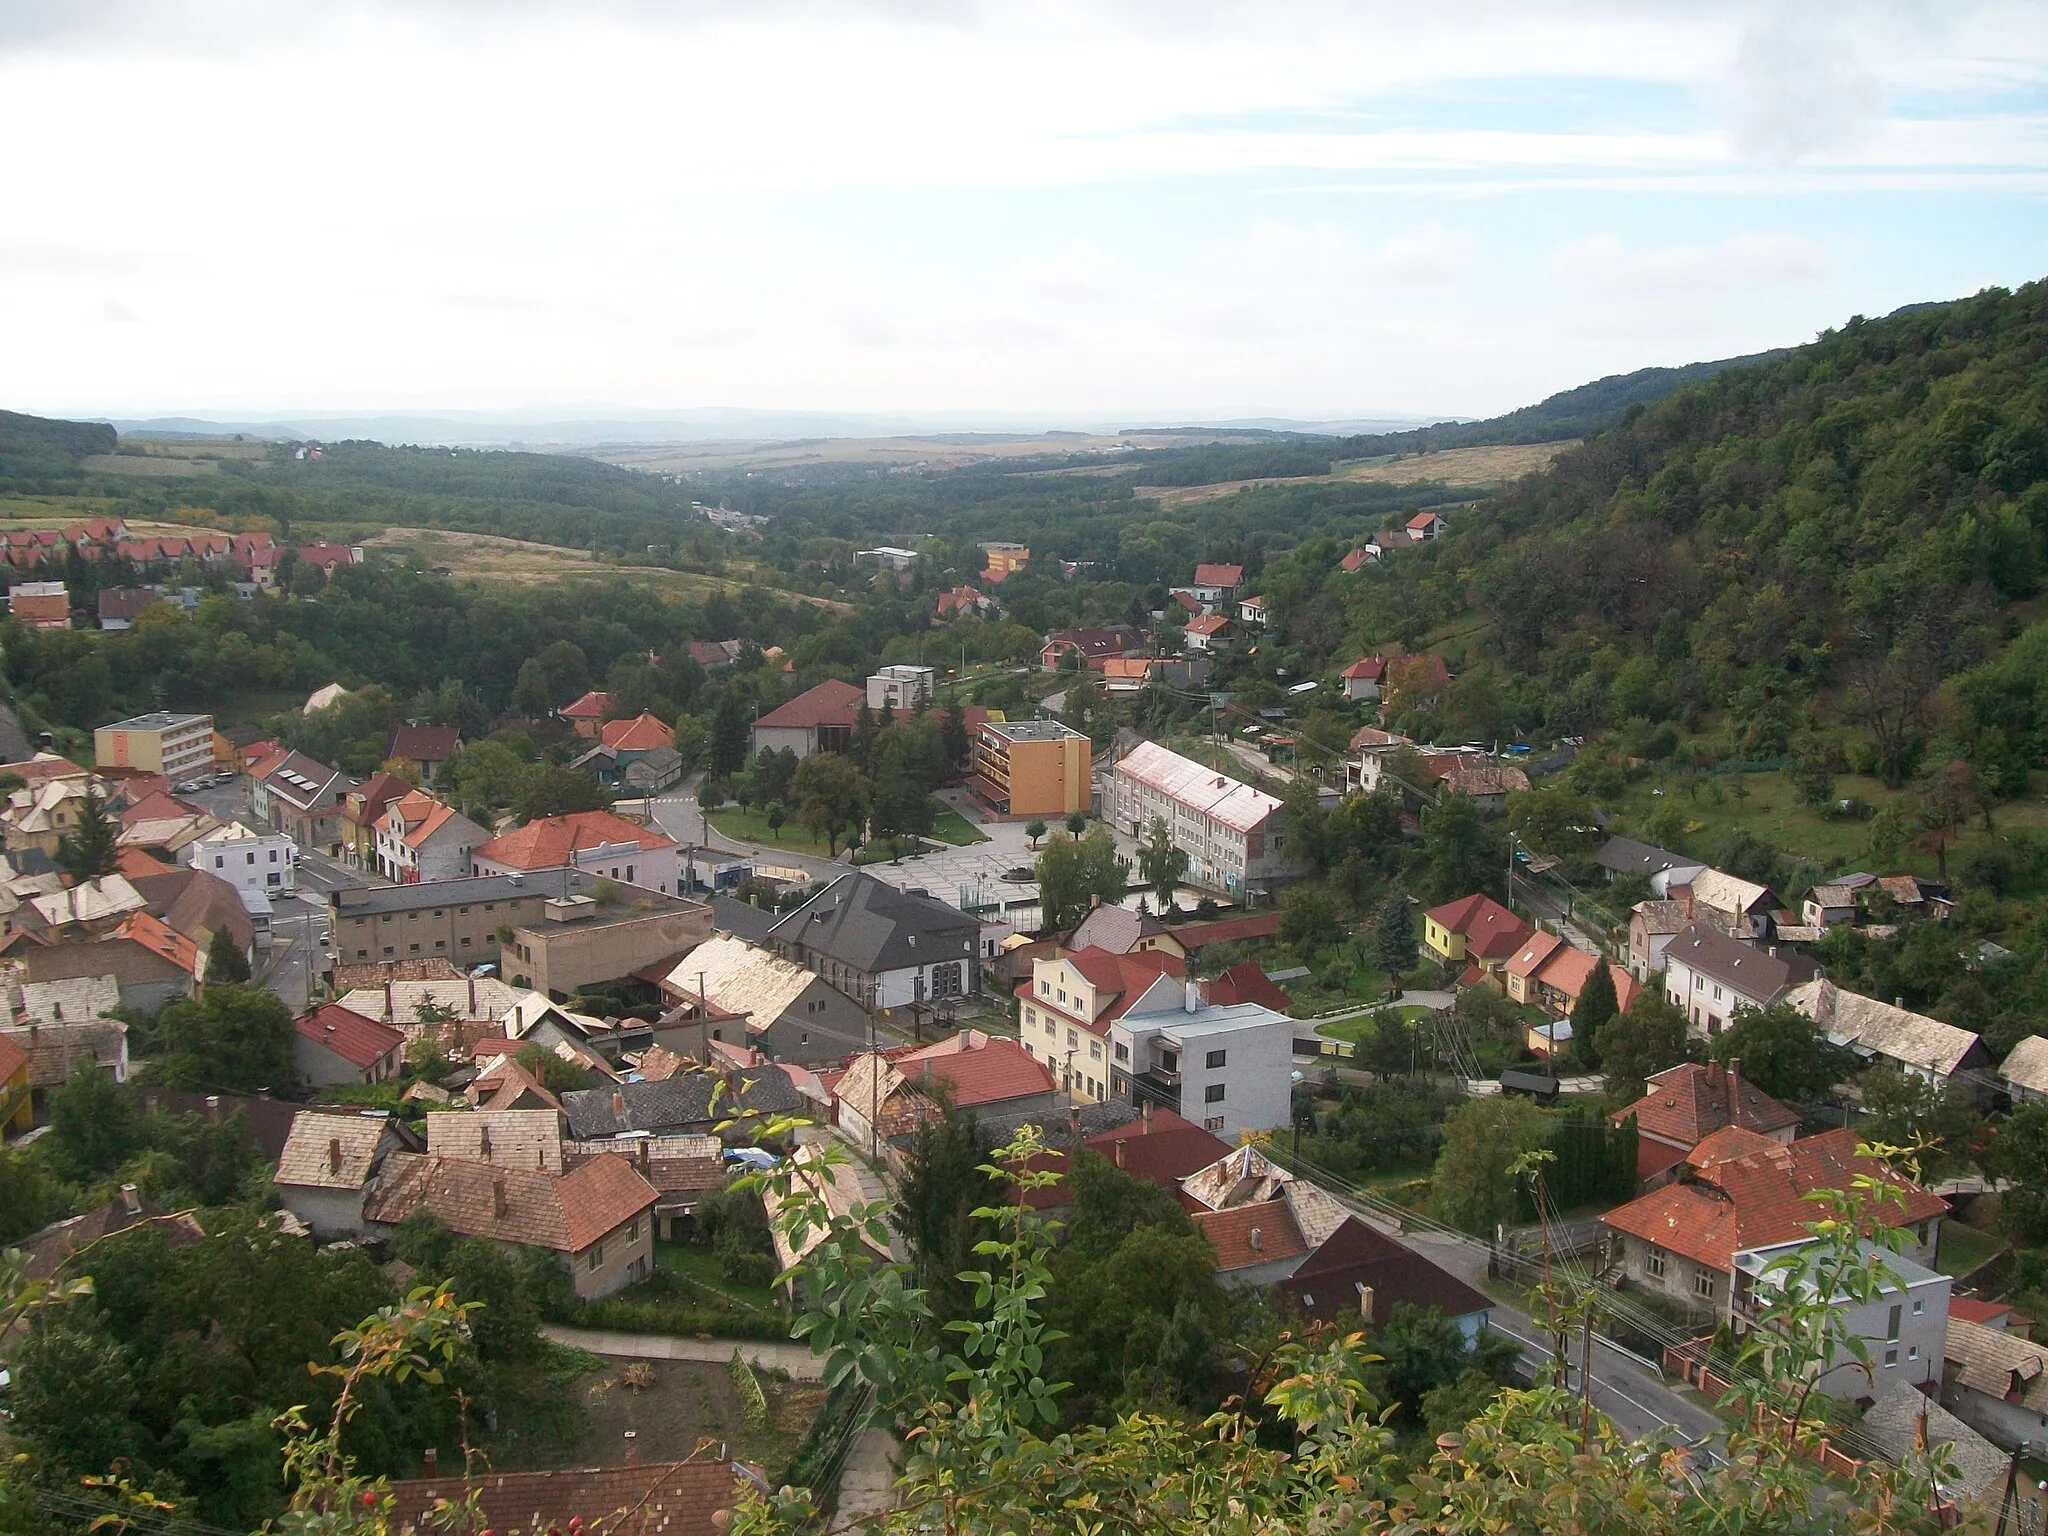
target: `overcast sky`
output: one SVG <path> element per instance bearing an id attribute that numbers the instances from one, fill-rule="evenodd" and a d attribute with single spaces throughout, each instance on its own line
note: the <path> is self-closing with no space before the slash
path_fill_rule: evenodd
<path id="1" fill-rule="evenodd" d="M 0 0 L 0 407 L 84 414 L 582 406 L 1238 415 L 1492 414 L 1602 374 L 1792 344 L 1845 317 L 2027 280 L 2048 272 L 2048 6 L 1940 0 L 1842 5 L 1457 3 L 1232 5 L 1221 0 L 797 3 L 768 0 L 392 0 Z"/>

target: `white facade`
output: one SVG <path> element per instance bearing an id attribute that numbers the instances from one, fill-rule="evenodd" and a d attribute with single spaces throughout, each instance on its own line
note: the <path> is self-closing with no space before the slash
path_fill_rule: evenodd
<path id="1" fill-rule="evenodd" d="M 1690 1033 L 1697 1037 L 1711 1037 L 1721 1033 L 1739 1008 L 1761 1009 L 1768 1006 L 1771 998 L 1750 995 L 1732 984 L 1695 969 L 1682 958 L 1667 937 L 1663 986 L 1668 1000 L 1686 1015 Z"/>
<path id="2" fill-rule="evenodd" d="M 258 831 L 239 823 L 232 823 L 194 841 L 185 849 L 188 864 L 227 881 L 239 891 L 268 896 L 296 891 L 298 851 L 292 839 L 275 831 Z"/>
<path id="3" fill-rule="evenodd" d="M 1164 976 L 1111 1024 L 1112 1086 L 1117 1093 L 1165 1104 L 1187 1119 L 1227 1139 L 1244 1130 L 1265 1130 L 1289 1124 L 1291 1116 L 1293 1020 L 1255 1002 L 1212 1007 L 1202 999 L 1198 983 Z"/>
<path id="4" fill-rule="evenodd" d="M 866 679 L 866 700 L 870 709 L 878 712 L 887 706 L 900 713 L 913 710 L 920 704 L 928 705 L 933 701 L 935 669 L 929 666 L 891 663 Z"/>
<path id="5" fill-rule="evenodd" d="M 1834 1308 L 1850 1332 L 1864 1341 L 1869 1357 L 1869 1371 L 1851 1358 L 1818 1377 L 1817 1391 L 1847 1399 L 1878 1396 L 1902 1388 L 1941 1383 L 1953 1280 L 1904 1256 L 1866 1245 L 1866 1256 L 1880 1260 L 1890 1275 L 1877 1296 L 1859 1305 L 1843 1303 Z M 1735 1254 L 1731 1321 L 1743 1332 L 1759 1311 L 1765 1311 L 1783 1285 L 1783 1275 L 1764 1275 L 1767 1265 L 1804 1245 L 1789 1243 Z"/>
<path id="6" fill-rule="evenodd" d="M 1148 741 L 1118 761 L 1112 777 L 1106 816 L 1117 830 L 1142 843 L 1155 819 L 1164 822 L 1176 846 L 1188 855 L 1187 883 L 1235 896 L 1267 893 L 1272 885 L 1306 873 L 1306 863 L 1287 848 L 1284 836 L 1284 807 L 1280 800 Z"/>
<path id="7" fill-rule="evenodd" d="M 600 844 L 573 852 L 566 865 L 593 875 L 669 895 L 686 894 L 681 884 L 685 865 L 684 850 L 677 844 L 648 850 L 630 842 Z M 476 855 L 469 873 L 473 875 L 517 875 L 529 872 L 519 867 Z"/>

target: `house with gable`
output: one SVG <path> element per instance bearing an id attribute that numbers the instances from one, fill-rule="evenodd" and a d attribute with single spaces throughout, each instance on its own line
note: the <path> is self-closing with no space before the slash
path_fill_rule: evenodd
<path id="1" fill-rule="evenodd" d="M 1420 543 L 1441 537 L 1448 529 L 1443 517 L 1433 512 L 1425 511 L 1411 516 L 1405 524 L 1405 531 L 1412 542 Z"/>
<path id="2" fill-rule="evenodd" d="M 1206 606 L 1234 602 L 1244 580 L 1244 568 L 1240 563 L 1204 562 L 1196 565 L 1193 583 L 1193 595 Z"/>
<path id="3" fill-rule="evenodd" d="M 1814 962 L 1783 947 L 1745 944 L 1712 923 L 1692 922 L 1670 939 L 1662 984 L 1666 997 L 1686 1015 L 1692 1035 L 1703 1038 L 1719 1035 L 1740 1008 L 1764 1009 L 1787 997 L 1793 988 L 1817 974 Z"/>
<path id="4" fill-rule="evenodd" d="M 385 760 L 410 764 L 423 783 L 430 783 L 438 777 L 441 767 L 462 746 L 459 726 L 409 725 L 396 726 L 386 743 Z"/>
<path id="5" fill-rule="evenodd" d="M 316 1087 L 385 1081 L 397 1076 L 402 1069 L 406 1038 L 402 1031 L 330 1002 L 295 1019 L 294 1064 L 303 1080 Z"/>
<path id="6" fill-rule="evenodd" d="M 1788 1142 L 1796 1138 L 1800 1115 L 1742 1078 L 1739 1060 L 1723 1064 L 1683 1063 L 1650 1076 L 1644 1096 L 1610 1117 L 1617 1126 L 1634 1117 L 1638 1132 L 1637 1179 L 1645 1188 L 1668 1181 L 1686 1156 L 1714 1133 L 1731 1125 L 1773 1141 Z"/>
<path id="7" fill-rule="evenodd" d="M 491 840 L 489 832 L 423 790 L 412 790 L 387 804 L 384 817 L 376 832 L 376 863 L 379 873 L 398 884 L 416 884 L 461 879 L 471 875 L 476 851 Z"/>
<path id="8" fill-rule="evenodd" d="M 251 812 L 257 818 L 291 839 L 302 851 L 314 850 L 339 858 L 343 850 L 343 818 L 348 791 L 355 786 L 344 775 L 297 751 L 285 751 L 254 765 L 249 770 Z"/>
<path id="9" fill-rule="evenodd" d="M 1978 1034 L 1907 1009 L 1843 989 L 1819 976 L 1789 991 L 1784 1000 L 1816 1022 L 1835 1043 L 1848 1046 L 1862 1063 L 1882 1062 L 1938 1088 L 1958 1081 L 1973 1096 L 1980 1096 L 1995 1064 Z"/>
<path id="10" fill-rule="evenodd" d="M 823 752 L 844 752 L 850 742 L 865 696 L 863 688 L 833 678 L 819 684 L 756 719 L 750 739 L 750 752 L 790 750 L 799 760 Z"/>
<path id="11" fill-rule="evenodd" d="M 1020 1039 L 1026 1053 L 1052 1065 L 1064 1090 L 1090 1103 L 1130 1094 L 1128 1083 L 1119 1087 L 1111 1070 L 1110 1029 L 1115 1020 L 1163 977 L 1174 978 L 1176 988 L 1185 968 L 1179 956 L 1161 949 L 1136 949 L 1123 953 L 1091 948 L 1035 960 L 1031 980 L 1018 986 Z"/>
<path id="12" fill-rule="evenodd" d="M 1531 935 L 1531 928 L 1510 910 L 1484 893 L 1477 893 L 1430 909 L 1424 913 L 1423 946 L 1434 959 L 1449 967 L 1476 966 L 1487 972 L 1497 971 L 1513 958 Z"/>
<path id="13" fill-rule="evenodd" d="M 863 1008 L 889 1010 L 980 991 L 980 922 L 920 889 L 898 889 L 859 869 L 836 877 L 800 907 L 782 917 L 769 932 L 769 945 L 781 957 L 816 973 Z"/>
<path id="14" fill-rule="evenodd" d="M 383 1111 L 335 1109 L 304 1109 L 294 1116 L 274 1178 L 283 1205 L 322 1242 L 365 1237 L 364 1204 L 366 1191 L 390 1154 L 419 1148 L 401 1121 Z"/>
<path id="15" fill-rule="evenodd" d="M 1595 856 L 1595 864 L 1605 871 L 1610 882 L 1623 876 L 1636 876 L 1648 881 L 1653 899 L 1664 900 L 1671 896 L 1674 887 L 1684 887 L 1707 869 L 1706 862 L 1617 835 L 1609 837 Z"/>
<path id="16" fill-rule="evenodd" d="M 1345 699 L 1353 701 L 1373 701 L 1380 698 L 1387 664 L 1384 658 L 1372 656 L 1358 658 L 1344 668 L 1340 675 Z"/>
<path id="17" fill-rule="evenodd" d="M 942 1098 L 961 1110 L 981 1114 L 1056 1114 L 1061 1105 L 1053 1074 L 1044 1063 L 1012 1041 L 969 1029 L 937 1042 L 907 1050 L 858 1054 L 832 1089 L 834 1122 L 849 1140 L 873 1154 L 886 1143 L 899 1143 L 939 1117 Z"/>
<path id="18" fill-rule="evenodd" d="M 713 1039 L 748 1045 L 770 1060 L 815 1065 L 839 1061 L 867 1047 L 873 1035 L 870 1019 L 860 1005 L 815 973 L 759 945 L 721 933 L 694 947 L 676 963 L 659 986 L 665 1000 L 681 1008 L 681 1019 L 664 1018 L 657 1035 L 675 1049 L 678 1041 L 700 1060 L 707 1060 L 708 1042 Z"/>

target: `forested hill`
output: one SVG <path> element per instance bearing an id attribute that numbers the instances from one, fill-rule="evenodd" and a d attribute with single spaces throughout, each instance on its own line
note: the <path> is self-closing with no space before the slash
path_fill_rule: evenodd
<path id="1" fill-rule="evenodd" d="M 1961 763 L 1931 795 L 1984 803 L 2023 792 L 2028 769 L 2048 762 L 2048 631 L 2038 621 L 2048 509 L 2048 287 L 2038 283 L 1870 321 L 1858 319 L 1770 362 L 1728 369 L 1650 406 L 1456 519 L 1454 537 L 1410 553 L 1364 584 L 1333 574 L 1341 547 L 1313 544 L 1269 565 L 1263 586 L 1295 638 L 1332 660 L 1388 638 L 1440 646 L 1464 673 L 1440 719 L 1419 722 L 1461 740 L 1508 732 L 1583 734 L 1614 727 L 1632 757 L 1759 760 L 1804 753 L 1876 774 L 1893 785 Z M 1331 605 L 1347 604 L 1344 635 L 1331 636 Z"/>
<path id="2" fill-rule="evenodd" d="M 67 488 L 78 480 L 84 460 L 91 455 L 112 453 L 116 446 L 116 430 L 104 424 L 49 419 L 0 410 L 0 490 L 32 490 L 62 486 Z"/>

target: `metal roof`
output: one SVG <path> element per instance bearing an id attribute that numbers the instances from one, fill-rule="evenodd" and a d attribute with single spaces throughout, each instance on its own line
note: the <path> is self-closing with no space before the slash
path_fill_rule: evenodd
<path id="1" fill-rule="evenodd" d="M 1152 742 L 1142 743 L 1117 763 L 1116 770 L 1236 830 L 1247 832 L 1258 830 L 1283 805 L 1279 799 Z"/>

